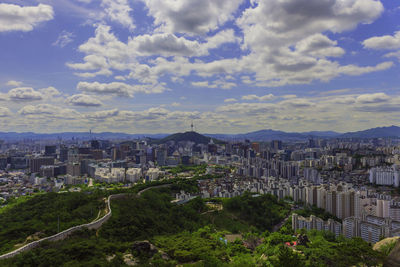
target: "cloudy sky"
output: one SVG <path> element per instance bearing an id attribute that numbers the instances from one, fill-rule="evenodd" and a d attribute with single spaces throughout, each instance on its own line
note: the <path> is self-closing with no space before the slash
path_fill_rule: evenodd
<path id="1" fill-rule="evenodd" d="M 400 125 L 400 1 L 392 0 L 148 0 L 2 0 L 0 4 L 0 131 L 60 132 L 65 131 L 106 131 L 136 133 L 164 133 L 189 130 L 192 119 L 197 131 L 211 133 L 237 133 L 263 129 L 272 129 L 288 131 L 333 130 L 341 132 L 360 130 L 377 126 Z"/>

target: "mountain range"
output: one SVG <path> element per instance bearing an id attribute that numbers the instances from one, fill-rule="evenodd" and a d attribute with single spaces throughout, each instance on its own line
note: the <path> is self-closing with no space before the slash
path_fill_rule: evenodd
<path id="1" fill-rule="evenodd" d="M 285 140 L 303 140 L 311 138 L 377 138 L 400 137 L 400 127 L 396 126 L 391 126 L 387 127 L 380 127 L 354 132 L 341 133 L 330 131 L 291 132 L 287 132 L 268 129 L 241 134 L 203 134 L 205 138 L 197 136 L 194 138 L 201 143 L 208 142 L 210 137 L 211 138 L 222 140 L 244 140 L 246 139 L 252 141 L 268 141 L 276 139 Z M 69 140 L 73 138 L 82 140 L 99 139 L 111 139 L 118 140 L 135 139 L 147 137 L 153 139 L 162 139 L 159 141 L 178 140 L 185 140 L 191 138 L 190 132 L 170 135 L 165 133 L 155 134 L 132 134 L 122 133 L 104 132 L 98 133 L 76 132 L 48 133 L 50 134 L 27 132 L 20 133 L 14 132 L 0 132 L 0 140 L 17 140 L 30 139 L 35 140 L 54 139 L 52 140 L 60 139 Z"/>

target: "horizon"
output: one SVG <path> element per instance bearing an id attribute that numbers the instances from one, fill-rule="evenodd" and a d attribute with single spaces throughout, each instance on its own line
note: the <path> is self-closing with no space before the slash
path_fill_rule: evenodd
<path id="1" fill-rule="evenodd" d="M 19 132 L 9 131 L 11 132 L 0 131 L 0 133 L 10 133 L 23 134 L 27 133 L 48 135 L 63 134 L 71 133 L 72 134 L 89 134 L 87 135 L 96 134 L 103 134 L 108 133 L 115 134 L 138 135 L 171 135 L 181 133 L 193 132 L 204 135 L 206 134 L 213 135 L 237 135 L 246 134 L 263 131 L 271 131 L 289 133 L 296 133 L 301 134 L 305 133 L 318 132 L 322 133 L 325 132 L 330 132 L 338 134 L 344 134 L 348 133 L 359 132 L 360 131 L 351 131 L 341 132 L 325 130 L 312 130 L 301 132 L 289 131 L 285 131 L 274 129 L 261 129 L 249 132 L 225 133 L 218 132 L 216 133 L 205 132 L 201 132 L 194 130 L 188 130 L 173 132 L 167 132 L 145 133 L 133 133 L 113 131 L 93 132 L 95 131 L 76 131 L 54 132 Z M 396 125 L 390 125 L 386 126 L 377 126 L 377 127 L 360 130 L 361 132 L 369 130 L 385 128 L 396 127 L 400 127 Z"/>
<path id="2" fill-rule="evenodd" d="M 199 132 L 232 134 L 256 131 L 260 129 L 277 129 L 288 132 L 327 131 L 350 132 L 379 127 L 382 121 L 389 125 L 400 125 L 400 74 L 400 4 L 390 0 L 300 1 L 221 0 L 217 3 L 211 0 L 196 2 L 188 0 L 95 1 L 91 0 L 31 0 L 27 1 L 5 0 L 0 4 L 0 59 L 7 64 L 0 65 L 0 125 L 3 132 L 59 132 L 92 130 L 98 132 L 143 132 L 147 133 L 178 132 L 195 120 Z"/>

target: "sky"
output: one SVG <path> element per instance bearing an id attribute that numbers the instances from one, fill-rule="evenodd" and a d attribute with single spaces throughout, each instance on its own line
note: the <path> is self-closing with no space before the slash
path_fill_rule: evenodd
<path id="1" fill-rule="evenodd" d="M 341 132 L 355 131 L 381 126 L 400 125 L 400 1 L 394 0 L 133 0 L 2 0 L 0 4 L 0 131 L 51 133 L 73 131 L 144 133 L 168 133 L 188 131 L 193 120 L 196 131 L 204 133 L 244 133 L 264 129 L 271 129 L 295 132 L 331 130 Z"/>

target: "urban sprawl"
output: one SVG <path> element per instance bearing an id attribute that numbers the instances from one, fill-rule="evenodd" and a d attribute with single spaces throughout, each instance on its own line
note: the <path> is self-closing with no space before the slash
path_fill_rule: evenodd
<path id="1" fill-rule="evenodd" d="M 210 198 L 218 197 L 225 198 L 239 196 L 246 192 L 250 192 L 256 195 L 271 194 L 280 199 L 290 200 L 296 205 L 311 205 L 325 210 L 336 218 L 325 221 L 313 215 L 308 218 L 292 213 L 292 226 L 294 230 L 305 228 L 331 231 L 337 235 L 343 235 L 348 238 L 359 236 L 368 242 L 375 243 L 384 237 L 400 236 L 400 199 L 399 195 L 400 163 L 400 147 L 398 139 L 310 139 L 306 141 L 289 141 L 273 140 L 269 142 L 251 142 L 247 140 L 235 141 L 215 142 L 211 139 L 208 143 L 198 144 L 191 141 L 169 141 L 160 144 L 149 139 L 133 140 L 44 140 L 0 141 L 0 205 L 6 205 L 9 199 L 49 191 L 62 192 L 68 190 L 79 190 L 80 186 L 93 186 L 106 187 L 111 184 L 128 187 L 138 183 L 176 178 L 192 178 L 195 174 L 191 171 L 179 174 L 171 172 L 172 167 L 204 165 L 207 178 L 198 180 L 199 194 L 193 195 L 183 191 L 176 195 L 176 201 L 185 202 L 195 197 Z"/>

